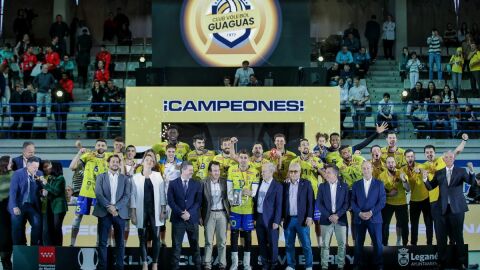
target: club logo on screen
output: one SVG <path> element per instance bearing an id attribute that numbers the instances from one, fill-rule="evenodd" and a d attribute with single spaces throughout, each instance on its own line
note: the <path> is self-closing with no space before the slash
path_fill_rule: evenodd
<path id="1" fill-rule="evenodd" d="M 267 61 L 277 44 L 281 31 L 281 12 L 278 0 L 184 0 L 181 15 L 181 32 L 185 45 L 197 62 L 205 66 L 240 66 L 243 60 L 247 60 L 253 65 L 259 65 Z"/>

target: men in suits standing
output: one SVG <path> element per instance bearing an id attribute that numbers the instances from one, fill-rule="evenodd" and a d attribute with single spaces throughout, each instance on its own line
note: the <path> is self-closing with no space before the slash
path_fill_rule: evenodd
<path id="1" fill-rule="evenodd" d="M 322 270 L 328 269 L 329 253 L 330 244 L 333 233 L 335 233 L 338 245 L 338 269 L 342 270 L 345 264 L 346 239 L 347 227 L 347 216 L 346 214 L 349 207 L 349 192 L 347 184 L 338 180 L 338 168 L 333 165 L 324 165 L 325 175 L 327 182 L 320 184 L 318 191 L 316 202 L 321 214 L 320 221 L 323 242 L 321 249 L 321 263 Z"/>
<path id="2" fill-rule="evenodd" d="M 254 199 L 254 206 L 256 225 L 256 230 L 260 251 L 262 263 L 262 268 L 265 270 L 275 269 L 278 256 L 278 247 L 279 227 L 282 215 L 282 197 L 283 189 L 281 184 L 273 179 L 273 175 L 275 171 L 275 165 L 269 162 L 262 165 L 262 181 L 259 189 Z"/>
<path id="3" fill-rule="evenodd" d="M 428 182 L 428 171 L 423 171 L 423 181 L 427 189 L 431 190 L 439 186 L 439 199 L 437 204 L 431 204 L 437 209 L 431 209 L 439 214 L 435 220 L 434 224 L 437 237 L 440 269 L 444 269 L 445 265 L 447 241 L 447 228 L 451 231 L 451 235 L 455 243 L 457 255 L 459 266 L 460 269 L 466 269 L 467 265 L 467 255 L 464 251 L 464 247 L 463 228 L 465 213 L 468 209 L 463 192 L 463 181 L 472 184 L 465 169 L 454 166 L 455 155 L 451 150 L 443 154 L 443 157 L 446 167 L 436 172 L 432 180 Z"/>
<path id="4" fill-rule="evenodd" d="M 305 266 L 307 270 L 311 270 L 313 266 L 313 257 L 312 253 L 309 228 L 313 223 L 314 202 L 313 191 L 311 184 L 308 180 L 300 179 L 300 164 L 296 163 L 291 163 L 288 172 L 290 181 L 284 186 L 284 223 L 283 225 L 286 243 L 287 262 L 288 266 L 285 270 L 294 270 L 296 265 L 295 254 L 295 242 L 297 234 L 299 238 L 305 258 Z"/>
<path id="5" fill-rule="evenodd" d="M 203 184 L 203 198 L 201 212 L 202 222 L 205 227 L 205 250 L 204 269 L 208 270 L 212 268 L 212 259 L 213 241 L 215 235 L 219 259 L 219 269 L 223 270 L 227 267 L 226 252 L 227 228 L 228 224 L 230 207 L 227 194 L 227 187 L 226 180 L 220 177 L 220 163 L 213 161 L 208 164 L 209 176 Z"/>
<path id="6" fill-rule="evenodd" d="M 31 245 L 40 245 L 42 227 L 41 218 L 40 194 L 42 187 L 41 183 L 35 179 L 42 175 L 42 172 L 38 170 L 40 161 L 35 157 L 31 157 L 27 159 L 25 168 L 19 169 L 15 171 L 12 177 L 10 186 L 8 208 L 12 218 L 12 235 L 13 245 L 26 245 L 25 228 L 26 221 L 27 219 L 32 228 L 31 233 Z"/>
<path id="7" fill-rule="evenodd" d="M 19 156 L 12 159 L 13 165 L 11 169 L 15 171 L 26 167 L 27 161 L 30 157 L 34 157 L 35 155 L 35 146 L 33 142 L 29 141 L 25 141 L 23 144 L 23 148 L 22 155 Z M 38 161 L 41 162 L 41 160 Z"/>
<path id="8" fill-rule="evenodd" d="M 178 269 L 183 239 L 185 232 L 187 233 L 190 247 L 193 251 L 194 261 L 197 270 L 201 269 L 201 262 L 200 251 L 198 241 L 199 233 L 198 229 L 199 219 L 199 212 L 202 201 L 202 184 L 199 182 L 192 179 L 193 171 L 193 165 L 187 161 L 183 161 L 181 167 L 181 176 L 175 180 L 171 181 L 168 188 L 168 204 L 172 210 L 171 216 L 170 220 L 172 224 L 172 240 L 174 251 L 174 257 L 172 261 L 172 269 Z"/>
<path id="9" fill-rule="evenodd" d="M 384 207 L 386 203 L 386 195 L 384 183 L 372 177 L 373 170 L 372 163 L 365 160 L 362 164 L 362 169 L 363 179 L 354 183 L 352 187 L 351 206 L 354 216 L 354 223 L 356 234 L 354 256 L 354 261 L 355 269 L 359 269 L 363 264 L 363 248 L 367 230 L 372 240 L 374 251 L 373 262 L 379 270 L 383 270 L 383 263 L 382 228 L 382 218 L 381 211 Z"/>
<path id="10" fill-rule="evenodd" d="M 98 217 L 99 257 L 98 267 L 102 270 L 107 269 L 107 243 L 110 230 L 113 224 L 114 231 L 116 255 L 115 268 L 122 270 L 124 266 L 125 243 L 123 233 L 125 229 L 126 220 L 129 219 L 129 203 L 131 192 L 131 183 L 128 177 L 120 173 L 120 158 L 117 154 L 110 156 L 107 160 L 109 167 L 108 172 L 98 175 L 96 180 L 95 193 L 97 201 L 92 214 Z"/>

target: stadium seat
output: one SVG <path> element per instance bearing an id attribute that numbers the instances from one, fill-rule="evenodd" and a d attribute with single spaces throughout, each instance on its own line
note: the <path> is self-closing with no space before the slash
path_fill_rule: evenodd
<path id="1" fill-rule="evenodd" d="M 123 55 L 121 54 L 126 55 L 130 53 L 130 47 L 128 46 L 117 46 L 116 49 L 116 54 Z"/>
<path id="2" fill-rule="evenodd" d="M 44 128 L 44 129 L 48 128 L 48 118 L 46 117 L 35 117 L 33 123 L 33 128 Z"/>
<path id="3" fill-rule="evenodd" d="M 126 71 L 127 67 L 127 64 L 124 62 L 119 62 L 115 63 L 115 71 L 122 72 Z"/>
<path id="4" fill-rule="evenodd" d="M 124 87 L 131 86 L 136 86 L 136 79 L 126 79 L 124 83 Z"/>
<path id="5" fill-rule="evenodd" d="M 351 129 L 354 127 L 353 120 L 352 116 L 347 116 L 345 119 L 343 124 L 344 128 Z"/>
<path id="6" fill-rule="evenodd" d="M 114 85 L 120 88 L 123 88 L 124 86 L 124 80 L 122 79 L 113 79 L 113 81 Z"/>
<path id="7" fill-rule="evenodd" d="M 139 69 L 139 62 L 135 61 L 136 62 L 128 62 L 127 66 L 127 70 L 128 72 L 132 72 L 135 71 L 138 67 Z"/>
<path id="8" fill-rule="evenodd" d="M 147 54 L 151 55 L 152 53 L 152 46 L 150 45 L 146 45 L 144 49 L 144 53 Z"/>
<path id="9" fill-rule="evenodd" d="M 4 128 L 8 128 L 12 127 L 14 121 L 13 117 L 9 116 L 5 116 L 7 117 L 1 117 L 0 122 L 0 127 Z"/>
<path id="10" fill-rule="evenodd" d="M 142 45 L 134 45 L 136 46 L 131 46 L 130 49 L 130 53 L 134 55 L 142 55 L 144 52 L 144 46 Z"/>
<path id="11" fill-rule="evenodd" d="M 106 45 L 106 49 L 112 54 L 116 54 L 117 53 L 116 48 L 116 46 L 114 45 Z"/>
<path id="12" fill-rule="evenodd" d="M 152 63 L 153 65 L 152 61 L 147 61 L 146 63 L 146 67 L 152 67 Z"/>

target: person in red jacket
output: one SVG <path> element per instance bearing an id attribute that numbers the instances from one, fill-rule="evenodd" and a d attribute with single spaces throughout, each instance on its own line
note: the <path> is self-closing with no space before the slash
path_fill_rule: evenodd
<path id="1" fill-rule="evenodd" d="M 56 80 L 59 80 L 60 76 L 59 72 L 58 72 L 57 68 L 60 63 L 60 57 L 58 53 L 53 51 L 53 50 L 50 44 L 46 48 L 45 62 L 48 68 L 48 72 L 52 74 Z"/>
<path id="2" fill-rule="evenodd" d="M 111 54 L 107 49 L 105 45 L 103 45 L 101 46 L 101 50 L 96 56 L 96 61 L 102 61 L 104 64 L 105 69 L 110 71 L 109 66 L 110 68 L 111 60 Z"/>
<path id="3" fill-rule="evenodd" d="M 21 68 L 23 72 L 23 79 L 24 85 L 26 85 L 32 80 L 31 76 L 31 73 L 33 69 L 37 63 L 37 58 L 35 54 L 33 54 L 33 48 L 32 46 L 28 46 L 27 51 L 22 55 L 21 62 Z"/>
<path id="4" fill-rule="evenodd" d="M 74 85 L 73 80 L 69 78 L 68 74 L 65 72 L 62 73 L 62 78 L 59 82 L 60 85 L 62 89 L 70 95 L 72 101 L 74 100 L 73 91 Z"/>
<path id="5" fill-rule="evenodd" d="M 108 70 L 104 66 L 104 62 L 100 60 L 99 62 L 98 60 L 97 67 L 98 67 L 94 75 L 94 80 L 98 80 L 100 82 L 104 82 L 104 83 L 110 79 L 110 74 Z"/>

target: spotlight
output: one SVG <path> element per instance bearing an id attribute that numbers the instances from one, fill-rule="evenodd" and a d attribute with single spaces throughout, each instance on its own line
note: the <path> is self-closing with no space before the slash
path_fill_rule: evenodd
<path id="1" fill-rule="evenodd" d="M 62 96 L 64 95 L 63 91 L 59 90 L 57 90 L 56 93 L 55 93 L 58 98 L 64 97 Z"/>
<path id="2" fill-rule="evenodd" d="M 146 58 L 143 56 L 142 55 L 139 59 L 140 64 L 141 63 L 145 63 L 146 62 Z"/>
<path id="3" fill-rule="evenodd" d="M 146 58 L 142 55 L 139 59 L 139 68 L 146 68 Z"/>
<path id="4" fill-rule="evenodd" d="M 318 59 L 319 62 L 323 62 L 324 61 L 324 57 L 323 56 L 319 56 Z"/>
<path id="5" fill-rule="evenodd" d="M 409 93 L 408 92 L 407 90 L 403 90 L 402 95 L 402 97 L 407 97 Z"/>

